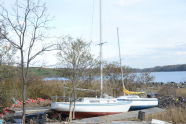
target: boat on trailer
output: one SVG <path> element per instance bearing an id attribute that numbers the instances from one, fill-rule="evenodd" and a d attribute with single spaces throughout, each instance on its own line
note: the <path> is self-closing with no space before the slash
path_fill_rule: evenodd
<path id="1" fill-rule="evenodd" d="M 76 99 L 75 106 L 73 106 L 73 103 L 71 106 L 74 107 L 75 116 L 76 119 L 92 117 L 107 115 L 116 114 L 124 112 L 128 112 L 129 109 L 131 105 L 131 101 L 119 101 L 115 98 L 98 98 L 84 97 L 86 98 L 82 98 L 77 100 Z M 64 115 L 69 116 L 70 106 L 70 103 L 68 102 L 54 102 L 51 104 L 51 108 L 59 112 Z"/>

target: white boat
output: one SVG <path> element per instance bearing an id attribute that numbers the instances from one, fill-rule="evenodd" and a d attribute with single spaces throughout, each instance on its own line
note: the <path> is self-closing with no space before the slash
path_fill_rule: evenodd
<path id="1" fill-rule="evenodd" d="M 75 109 L 74 107 L 75 114 L 75 118 L 77 119 L 82 118 L 93 117 L 106 115 L 115 114 L 119 113 L 126 112 L 129 110 L 131 103 L 130 101 L 123 101 L 121 102 L 119 101 L 115 98 L 93 98 L 87 97 L 89 98 L 82 98 L 76 101 L 75 104 Z M 69 114 L 70 107 L 70 103 L 68 102 L 54 102 L 51 104 L 51 108 L 56 110 L 57 111 L 61 112 L 62 114 L 68 116 Z"/>
<path id="2" fill-rule="evenodd" d="M 121 96 L 116 99 L 119 101 L 129 101 L 133 102 L 131 104 L 130 110 L 138 110 L 142 109 L 151 108 L 157 106 L 158 106 L 158 99 L 156 98 L 144 98 L 140 97 L 137 95 L 124 95 L 126 96 Z"/>
<path id="3" fill-rule="evenodd" d="M 118 44 L 119 56 L 120 64 L 121 72 L 121 76 L 123 87 L 124 96 L 121 96 L 116 99 L 119 101 L 129 101 L 133 102 L 131 104 L 130 110 L 137 110 L 142 109 L 149 108 L 153 107 L 158 106 L 158 99 L 156 98 L 142 98 L 137 95 L 134 95 L 135 94 L 142 94 L 145 92 L 137 92 L 129 91 L 125 88 L 123 75 L 123 71 L 121 57 L 120 46 L 119 35 L 119 31 L 117 27 L 117 34 Z M 133 95 L 129 95 L 129 94 L 133 94 Z"/>

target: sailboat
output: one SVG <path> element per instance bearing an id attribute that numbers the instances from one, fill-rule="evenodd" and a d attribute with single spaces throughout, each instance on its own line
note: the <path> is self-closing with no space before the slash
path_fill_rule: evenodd
<path id="1" fill-rule="evenodd" d="M 103 75 L 102 56 L 102 44 L 103 46 L 102 37 L 102 26 L 101 21 L 102 23 L 101 14 L 101 0 L 100 1 L 100 45 L 100 73 L 101 71 L 100 80 L 101 84 L 100 86 L 101 94 L 100 98 L 93 97 L 89 97 L 83 98 L 76 100 L 73 106 L 74 108 L 75 117 L 76 119 L 83 118 L 99 116 L 106 115 L 115 114 L 124 112 L 128 112 L 129 109 L 131 105 L 131 101 L 120 101 L 115 98 L 103 98 Z M 54 102 L 50 105 L 52 109 L 60 112 L 63 114 L 68 116 L 70 112 L 71 107 L 70 102 Z"/>
<path id="2" fill-rule="evenodd" d="M 119 35 L 119 30 L 117 27 L 117 34 L 118 44 L 119 54 L 121 74 L 122 78 L 123 90 L 124 95 L 122 96 L 117 97 L 117 100 L 120 101 L 129 101 L 133 102 L 131 104 L 130 110 L 138 110 L 142 109 L 151 108 L 157 106 L 158 106 L 158 99 L 156 98 L 145 98 L 139 97 L 139 94 L 143 94 L 145 92 L 138 92 L 130 91 L 125 88 L 123 76 L 123 72 L 121 58 L 120 46 Z"/>
<path id="3" fill-rule="evenodd" d="M 115 114 L 124 112 L 128 112 L 128 111 L 130 107 L 130 101 L 121 102 L 119 101 L 115 98 L 102 98 L 86 97 L 88 98 L 83 98 L 76 100 L 74 110 L 76 119 L 92 117 L 107 115 Z M 62 113 L 64 115 L 68 116 L 69 114 L 70 106 L 70 102 L 54 102 L 51 104 L 51 108 Z"/>

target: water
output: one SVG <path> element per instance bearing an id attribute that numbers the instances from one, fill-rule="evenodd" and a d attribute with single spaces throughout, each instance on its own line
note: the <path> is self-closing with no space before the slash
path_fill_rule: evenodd
<path id="1" fill-rule="evenodd" d="M 182 82 L 186 82 L 186 71 L 177 71 L 175 72 L 152 72 L 151 75 L 154 76 L 154 82 L 162 82 L 166 83 L 167 82 L 174 82 L 178 83 Z"/>
<path id="2" fill-rule="evenodd" d="M 174 82 L 178 83 L 182 82 L 186 82 L 186 71 L 178 71 L 176 72 L 152 72 L 151 74 L 154 78 L 153 82 L 163 82 L 165 83 L 170 82 Z M 49 77 L 45 77 L 47 78 L 42 79 L 46 81 L 53 80 L 61 80 L 65 81 L 70 79 L 63 77 L 58 77 L 54 78 L 56 77 L 50 77 L 52 78 Z M 97 76 L 96 75 L 95 80 L 99 80 L 99 76 Z M 108 79 L 108 76 L 106 76 L 105 79 Z"/>
<path id="3" fill-rule="evenodd" d="M 57 80 L 61 81 L 59 80 L 63 81 L 66 81 L 70 79 L 63 77 L 46 77 L 42 79 L 45 81 Z"/>

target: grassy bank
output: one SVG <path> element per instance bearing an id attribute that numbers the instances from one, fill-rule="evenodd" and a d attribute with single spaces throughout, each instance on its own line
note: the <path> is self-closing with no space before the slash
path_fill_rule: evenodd
<path id="1" fill-rule="evenodd" d="M 55 84 L 56 85 L 48 85 L 44 82 L 39 79 L 33 79 L 35 80 L 31 80 L 28 82 L 27 91 L 27 98 L 37 98 L 39 97 L 48 99 L 52 96 L 59 95 L 61 95 L 63 91 L 60 89 L 59 85 Z M 0 106 L 10 106 L 12 103 L 11 99 L 14 97 L 15 98 L 21 101 L 22 101 L 22 96 L 21 94 L 22 90 L 22 86 L 19 79 L 15 78 L 16 79 L 12 79 L 6 80 L 0 83 Z"/>
<path id="2" fill-rule="evenodd" d="M 186 88 L 177 88 L 176 91 L 176 95 L 179 96 L 186 97 Z"/>
<path id="3" fill-rule="evenodd" d="M 151 121 L 153 119 L 163 120 L 169 122 L 179 124 L 185 124 L 186 122 L 186 115 L 185 117 L 186 113 L 186 108 L 177 107 L 173 106 L 172 106 L 168 108 L 165 112 L 152 115 L 150 115 L 146 116 L 146 120 Z"/>

